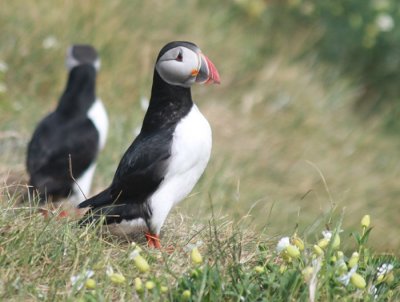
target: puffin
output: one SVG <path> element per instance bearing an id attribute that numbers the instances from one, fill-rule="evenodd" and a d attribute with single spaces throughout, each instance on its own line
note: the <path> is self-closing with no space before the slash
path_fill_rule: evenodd
<path id="1" fill-rule="evenodd" d="M 66 55 L 65 64 L 69 74 L 65 89 L 60 98 L 56 109 L 41 120 L 37 126 L 28 145 L 26 164 L 29 177 L 29 194 L 38 198 L 41 203 L 62 201 L 67 199 L 74 208 L 88 196 L 96 166 L 96 160 L 99 153 L 105 146 L 108 128 L 108 117 L 103 103 L 96 95 L 96 79 L 97 73 L 100 68 L 100 59 L 95 48 L 90 45 L 83 45 L 78 44 L 68 47 Z"/>
<path id="2" fill-rule="evenodd" d="M 80 222 L 81 226 L 98 222 L 109 225 L 111 233 L 126 236 L 133 233 L 144 232 L 148 247 L 161 248 L 160 239 L 160 230 L 172 207 L 185 198 L 191 191 L 203 173 L 210 158 L 212 143 L 212 132 L 209 123 L 192 100 L 191 88 L 195 83 L 202 84 L 220 83 L 220 76 L 215 66 L 207 56 L 203 54 L 198 46 L 191 42 L 183 41 L 174 41 L 165 45 L 160 51 L 155 64 L 150 101 L 142 123 L 141 130 L 122 157 L 109 187 L 91 198 L 79 204 L 78 208 L 90 208 Z"/>

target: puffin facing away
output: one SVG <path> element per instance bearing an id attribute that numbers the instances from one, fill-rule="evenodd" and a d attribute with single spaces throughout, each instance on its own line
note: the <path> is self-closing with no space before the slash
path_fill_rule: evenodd
<path id="1" fill-rule="evenodd" d="M 60 98 L 57 108 L 40 122 L 34 132 L 28 146 L 27 157 L 27 169 L 30 176 L 30 194 L 37 194 L 41 202 L 48 201 L 59 201 L 67 197 L 75 207 L 85 199 L 89 193 L 92 179 L 95 170 L 96 158 L 99 152 L 105 145 L 108 128 L 108 120 L 106 112 L 101 100 L 96 97 L 95 91 L 97 71 L 100 67 L 100 60 L 96 51 L 91 45 L 74 45 L 68 48 L 66 58 L 66 64 L 69 74 L 65 90 Z"/>
<path id="2" fill-rule="evenodd" d="M 114 233 L 127 234 L 140 230 L 144 231 L 149 247 L 161 248 L 159 237 L 160 230 L 171 208 L 188 195 L 196 184 L 205 169 L 210 157 L 212 141 L 212 135 L 210 125 L 193 102 L 191 95 L 191 86 L 196 83 L 220 83 L 220 78 L 218 72 L 214 65 L 200 50 L 195 44 L 188 42 L 175 41 L 169 43 L 162 48 L 157 58 L 154 72 L 150 103 L 144 118 L 141 131 L 122 157 L 111 184 L 107 189 L 80 204 L 79 208 L 91 207 L 81 223 L 90 223 L 94 220 L 99 220 L 101 216 L 105 217 L 103 221 L 107 224 L 113 225 L 112 229 Z"/>

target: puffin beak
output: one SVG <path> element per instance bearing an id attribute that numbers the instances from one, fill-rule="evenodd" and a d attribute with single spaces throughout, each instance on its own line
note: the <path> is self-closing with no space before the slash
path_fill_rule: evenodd
<path id="1" fill-rule="evenodd" d="M 208 57 L 207 58 L 204 54 L 200 53 L 199 56 L 201 62 L 200 63 L 200 68 L 196 77 L 196 82 L 203 84 L 212 84 L 210 83 L 220 84 L 220 77 L 218 72 L 215 66 Z"/>

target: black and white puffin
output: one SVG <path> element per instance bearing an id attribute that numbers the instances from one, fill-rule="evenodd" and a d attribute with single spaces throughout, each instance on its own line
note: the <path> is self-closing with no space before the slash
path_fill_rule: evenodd
<path id="1" fill-rule="evenodd" d="M 29 184 L 30 188 L 30 194 L 36 193 L 41 201 L 58 201 L 67 198 L 76 206 L 88 197 L 96 164 L 96 159 L 99 152 L 105 145 L 108 128 L 108 118 L 101 100 L 97 98 L 95 93 L 97 72 L 100 67 L 100 60 L 96 51 L 91 45 L 74 45 L 68 48 L 66 56 L 66 66 L 69 72 L 68 79 L 65 90 L 61 96 L 57 107 L 55 111 L 46 116 L 37 126 L 29 143 L 27 154 L 27 168 L 30 178 Z"/>
<path id="2" fill-rule="evenodd" d="M 80 204 L 79 208 L 92 208 L 83 219 L 81 223 L 89 223 L 103 216 L 105 223 L 111 226 L 111 230 L 115 233 L 129 234 L 138 230 L 144 231 L 149 247 L 161 248 L 159 237 L 160 230 L 171 208 L 188 195 L 196 184 L 206 167 L 210 157 L 212 142 L 212 133 L 209 123 L 192 101 L 191 86 L 196 83 L 220 83 L 220 78 L 218 72 L 214 65 L 200 50 L 196 45 L 190 42 L 175 41 L 169 43 L 162 48 L 156 60 L 150 101 L 140 132 L 123 156 L 116 171 L 111 185 L 102 192 Z"/>

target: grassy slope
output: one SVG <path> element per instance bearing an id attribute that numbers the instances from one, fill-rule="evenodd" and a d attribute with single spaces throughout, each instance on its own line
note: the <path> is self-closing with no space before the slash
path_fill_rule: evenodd
<path id="1" fill-rule="evenodd" d="M 200 213 L 194 224 L 199 226 L 210 218 L 210 198 L 214 204 L 217 218 L 229 214 L 228 220 L 241 218 L 251 210 L 251 228 L 266 229 L 268 236 L 291 234 L 297 222 L 301 231 L 311 242 L 329 220 L 331 207 L 337 207 L 337 214 L 345 207 L 345 239 L 364 213 L 372 213 L 374 228 L 371 239 L 372 245 L 376 251 L 396 250 L 399 246 L 397 210 L 393 202 L 398 194 L 396 183 L 399 173 L 397 158 L 398 143 L 379 132 L 379 121 L 361 122 L 352 111 L 351 103 L 358 90 L 345 80 L 341 80 L 335 71 L 313 62 L 293 62 L 289 60 L 304 41 L 302 36 L 281 43 L 282 51 L 277 55 L 263 56 L 259 47 L 270 41 L 253 22 L 243 19 L 234 19 L 239 15 L 223 6 L 214 8 L 211 12 L 195 2 L 172 2 L 168 4 L 156 1 L 113 1 L 89 1 L 79 4 L 40 2 L 27 8 L 21 0 L 0 7 L 0 59 L 8 63 L 9 69 L 4 78 L 8 91 L 0 97 L 0 171 L 3 175 L 23 173 L 25 147 L 34 126 L 41 117 L 53 107 L 65 81 L 62 60 L 65 49 L 71 42 L 93 43 L 101 53 L 103 67 L 99 78 L 98 93 L 105 102 L 110 115 L 111 129 L 108 144 L 101 156 L 95 181 L 95 190 L 101 189 L 110 179 L 121 155 L 128 145 L 141 119 L 139 100 L 142 95 L 148 96 L 154 59 L 159 48 L 168 40 L 183 39 L 195 41 L 216 64 L 222 76 L 223 84 L 219 87 L 195 87 L 194 96 L 212 124 L 214 135 L 213 157 L 206 174 L 192 196 L 177 211 L 192 215 Z M 66 287 L 59 295 L 71 293 L 65 278 L 75 272 L 85 261 L 89 249 L 112 258 L 126 249 L 126 245 L 102 240 L 89 244 L 92 234 L 78 235 L 87 240 L 82 246 L 72 238 L 82 231 L 62 225 L 57 234 L 76 247 L 64 265 L 69 269 L 49 283 L 51 272 L 41 266 L 45 251 L 38 246 L 37 259 L 15 249 L 15 255 L 22 255 L 5 275 L 11 281 L 11 271 L 28 271 L 20 278 L 35 287 L 36 275 L 41 276 L 41 284 L 55 290 L 60 282 Z M 29 215 L 24 219 L 17 219 L 13 231 L 25 225 L 26 237 L 32 239 L 32 231 L 43 228 L 43 223 Z M 183 246 L 192 236 L 165 232 L 165 239 Z M 42 40 L 53 34 L 58 41 L 58 48 L 42 49 Z M 191 224 L 185 218 L 179 226 L 191 234 Z M 24 297 L 31 295 L 28 285 L 20 294 Z M 54 268 L 63 258 L 56 252 Z M 253 257 L 255 244 L 246 245 Z M 111 260 L 123 268 L 125 260 Z M 27 240 L 27 246 L 36 246 L 35 240 Z M 349 240 L 345 240 L 346 249 L 352 250 Z M 329 193 L 318 170 L 325 178 Z M 181 221 L 175 216 L 168 221 Z M 171 262 L 182 256 L 173 255 Z M 10 223 L 9 218 L 4 218 L 5 225 Z"/>

